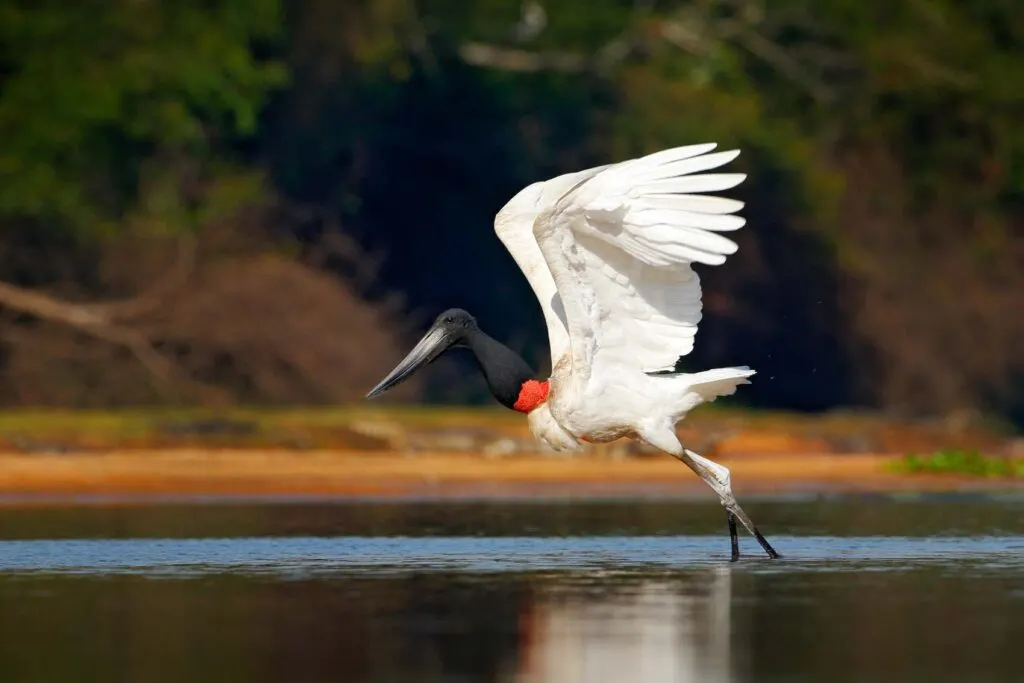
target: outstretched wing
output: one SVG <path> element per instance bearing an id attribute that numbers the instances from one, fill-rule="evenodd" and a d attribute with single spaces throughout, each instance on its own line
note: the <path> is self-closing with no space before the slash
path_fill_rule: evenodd
<path id="1" fill-rule="evenodd" d="M 564 308 L 553 278 L 535 237 L 533 229 L 535 221 L 540 214 L 551 209 L 562 196 L 577 184 L 603 170 L 606 166 L 563 175 L 527 186 L 511 199 L 497 214 L 495 220 L 495 232 L 523 273 L 540 303 L 548 332 L 552 366 L 569 351 L 569 339 Z"/>
<path id="2" fill-rule="evenodd" d="M 730 189 L 744 181 L 744 174 L 705 173 L 737 158 L 739 151 L 712 153 L 714 143 L 675 148 L 616 164 L 580 179 L 535 219 L 534 234 L 562 302 L 573 372 L 588 377 L 596 364 L 613 363 L 644 372 L 671 371 L 679 358 L 691 352 L 702 313 L 700 281 L 690 264 L 720 265 L 738 246 L 720 232 L 740 229 L 746 220 L 733 214 L 742 208 L 742 201 L 702 194 Z"/>

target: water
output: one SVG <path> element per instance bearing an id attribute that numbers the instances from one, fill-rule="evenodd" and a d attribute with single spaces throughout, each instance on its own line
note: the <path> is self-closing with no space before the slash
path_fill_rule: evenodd
<path id="1" fill-rule="evenodd" d="M 731 565 L 723 513 L 714 504 L 650 502 L 489 503 L 231 504 L 0 509 L 0 681 L 184 681 L 501 682 L 543 683 L 785 681 L 1023 681 L 1024 666 L 1024 501 L 1013 498 L 908 498 L 749 501 L 746 507 L 785 559 L 767 562 L 753 539 L 743 538 L 744 561 Z"/>

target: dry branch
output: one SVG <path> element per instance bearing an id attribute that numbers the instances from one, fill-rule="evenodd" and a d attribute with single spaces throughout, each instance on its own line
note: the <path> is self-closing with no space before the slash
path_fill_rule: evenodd
<path id="1" fill-rule="evenodd" d="M 176 243 L 176 260 L 167 273 L 145 291 L 130 299 L 90 305 L 92 309 L 102 311 L 110 320 L 127 320 L 137 318 L 151 312 L 161 305 L 170 295 L 184 287 L 195 270 L 197 245 L 194 237 L 186 236 L 178 239 Z"/>
<path id="2" fill-rule="evenodd" d="M 463 60 L 472 65 L 516 72 L 530 72 L 555 71 L 572 73 L 585 71 L 589 68 L 590 60 L 584 55 L 565 52 L 549 52 L 543 53 L 476 42 L 470 42 L 463 45 L 459 51 Z"/>
<path id="3" fill-rule="evenodd" d="M 460 57 L 467 63 L 481 67 L 513 72 L 532 73 L 547 71 L 568 73 L 601 72 L 620 64 L 641 48 L 660 41 L 701 58 L 710 56 L 719 46 L 732 43 L 764 62 L 814 99 L 824 102 L 834 99 L 832 91 L 814 68 L 814 62 L 801 59 L 801 51 L 788 48 L 775 41 L 765 32 L 763 10 L 749 3 L 737 3 L 737 18 L 713 18 L 708 10 L 688 8 L 658 22 L 654 31 L 639 31 L 641 21 L 636 21 L 622 33 L 593 52 L 575 51 L 536 51 L 473 41 L 464 43 L 459 50 Z M 637 17 L 646 16 L 647 12 L 638 12 Z"/>
<path id="4" fill-rule="evenodd" d="M 158 382 L 158 387 L 165 388 L 172 372 L 172 363 L 155 350 L 147 335 L 127 324 L 158 307 L 167 297 L 185 284 L 195 267 L 195 240 L 191 237 L 179 239 L 176 260 L 170 271 L 144 292 L 130 299 L 97 303 L 78 303 L 57 298 L 41 292 L 0 281 L 0 305 L 16 312 L 69 327 L 94 338 L 124 347 L 131 352 Z"/>

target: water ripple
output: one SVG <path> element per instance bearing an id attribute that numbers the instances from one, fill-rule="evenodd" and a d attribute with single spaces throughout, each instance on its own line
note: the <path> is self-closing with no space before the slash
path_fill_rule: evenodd
<path id="1" fill-rule="evenodd" d="M 95 539 L 0 541 L 0 574 L 52 574 L 182 576 L 227 572 L 287 576 L 331 574 L 387 574 L 417 572 L 516 572 L 593 570 L 668 571 L 727 564 L 727 538 L 704 536 L 525 537 L 272 537 L 185 539 Z M 977 571 L 1019 571 L 1024 569 L 1024 536 L 979 536 L 966 538 L 779 536 L 772 540 L 785 556 L 780 562 L 767 561 L 754 543 L 744 543 L 745 560 L 734 566 L 746 572 L 854 571 L 899 571 L 922 566 L 946 566 L 962 571 L 967 564 Z"/>

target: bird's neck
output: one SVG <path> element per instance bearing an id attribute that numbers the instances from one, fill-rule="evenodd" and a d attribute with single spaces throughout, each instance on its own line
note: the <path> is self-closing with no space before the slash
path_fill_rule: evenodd
<path id="1" fill-rule="evenodd" d="M 548 392 L 548 382 L 534 380 L 535 372 L 516 352 L 482 332 L 476 331 L 466 339 L 466 344 L 472 352 L 484 376 L 492 395 L 504 406 L 519 412 L 528 413 L 546 400 Z"/>

